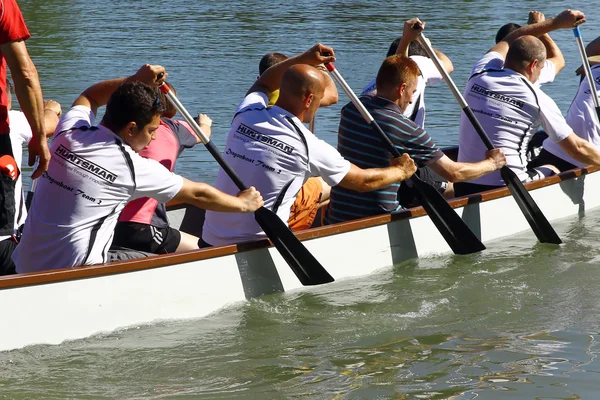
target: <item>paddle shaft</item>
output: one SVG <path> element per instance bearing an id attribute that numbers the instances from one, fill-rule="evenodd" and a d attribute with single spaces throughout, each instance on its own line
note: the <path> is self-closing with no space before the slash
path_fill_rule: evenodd
<path id="1" fill-rule="evenodd" d="M 576 26 L 573 31 L 575 37 L 579 52 L 585 71 L 586 78 L 589 84 L 590 90 L 591 95 L 594 103 L 598 120 L 597 122 L 600 122 L 600 103 L 598 99 L 598 96 L 590 65 L 587 56 L 579 27 L 580 26 Z"/>
<path id="2" fill-rule="evenodd" d="M 220 152 L 205 133 L 203 131 L 188 111 L 170 89 L 168 86 L 163 84 L 159 87 L 162 92 L 172 103 L 199 138 L 209 152 L 232 180 L 237 187 L 241 190 L 245 190 L 248 188 L 237 174 L 226 161 Z"/>
<path id="3" fill-rule="evenodd" d="M 540 242 L 558 244 L 562 243 L 561 239 L 550 224 L 518 177 L 515 172 L 505 165 L 500 171 L 501 176 L 524 215 L 533 231 Z M 495 148 L 482 126 L 448 74 L 431 46 L 427 41 L 422 32 L 417 38 L 418 41 L 425 50 L 433 62 L 447 84 L 465 114 L 488 150 L 491 150 Z"/>

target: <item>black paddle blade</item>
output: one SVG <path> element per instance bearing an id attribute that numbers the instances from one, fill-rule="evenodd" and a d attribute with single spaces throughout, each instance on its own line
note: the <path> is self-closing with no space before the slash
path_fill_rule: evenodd
<path id="1" fill-rule="evenodd" d="M 333 282 L 334 279 L 298 239 L 284 222 L 274 213 L 265 207 L 262 207 L 255 212 L 255 218 L 257 222 L 261 227 L 301 282 L 304 286 L 316 285 Z"/>
<path id="2" fill-rule="evenodd" d="M 470 254 L 484 250 L 486 247 L 459 216 L 438 191 L 432 186 L 422 180 L 418 176 L 414 175 L 410 178 L 414 186 L 414 190 L 415 194 L 432 221 L 444 238 L 455 254 Z"/>
<path id="3" fill-rule="evenodd" d="M 527 220 L 539 241 L 543 243 L 561 244 L 562 241 L 539 208 L 516 174 L 509 168 L 505 166 L 500 170 L 501 176 Z"/>

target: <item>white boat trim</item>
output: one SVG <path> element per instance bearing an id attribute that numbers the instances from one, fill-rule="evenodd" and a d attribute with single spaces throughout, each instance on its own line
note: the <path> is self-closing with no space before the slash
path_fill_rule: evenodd
<path id="1" fill-rule="evenodd" d="M 66 340 L 81 339 L 102 332 L 164 320 L 201 318 L 233 303 L 275 292 L 295 290 L 303 287 L 289 267 L 267 240 L 239 245 L 225 246 L 173 255 L 163 255 L 123 262 L 0 277 L 0 303 L 5 305 L 0 332 L 0 351 L 15 349 L 34 344 L 58 344 Z M 297 235 L 336 280 L 363 276 L 414 257 L 427 257 L 452 251 L 422 209 L 418 207 L 393 215 L 384 215 L 301 232 Z M 589 167 L 571 171 L 526 185 L 542 211 L 551 222 L 600 206 L 600 168 Z M 520 210 L 505 187 L 480 194 L 453 200 L 451 204 L 484 243 L 530 229 Z M 192 210 L 179 207 L 180 216 Z"/>

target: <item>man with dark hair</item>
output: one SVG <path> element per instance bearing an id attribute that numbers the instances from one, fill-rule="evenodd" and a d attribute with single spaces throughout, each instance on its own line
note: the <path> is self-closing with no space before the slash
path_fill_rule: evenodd
<path id="1" fill-rule="evenodd" d="M 171 227 L 167 217 L 166 204 L 149 197 L 144 197 L 129 202 L 122 211 L 115 229 L 113 244 L 115 246 L 156 254 L 173 253 L 197 250 L 199 238 Z M 176 160 L 184 149 L 191 148 L 202 141 L 185 121 L 173 120 L 178 110 L 168 101 L 161 117 L 160 124 L 156 132 L 156 138 L 139 152 L 140 156 L 157 161 L 170 171 L 174 171 Z M 212 121 L 207 115 L 200 114 L 197 121 L 205 134 L 210 137 Z M 176 96 L 176 90 L 171 84 L 165 83 Z"/>
<path id="2" fill-rule="evenodd" d="M 425 113 L 425 89 L 427 85 L 433 85 L 439 82 L 443 79 L 437 68 L 433 62 L 428 56 L 425 50 L 416 40 L 418 36 L 426 24 L 417 18 L 413 18 L 404 23 L 403 33 L 402 37 L 396 39 L 390 46 L 387 57 L 397 54 L 409 57 L 417 63 L 420 72 L 417 83 L 417 88 L 410 103 L 404 112 L 405 116 L 424 129 Z M 446 72 L 453 73 L 453 65 L 451 61 L 445 54 L 434 48 L 436 54 L 442 63 Z M 374 78 L 362 91 L 360 95 L 376 95 L 376 83 Z M 415 29 L 416 24 L 420 24 L 422 29 Z"/>
<path id="3" fill-rule="evenodd" d="M 476 163 L 457 163 L 448 158 L 436 145 L 432 138 L 420 127 L 402 113 L 411 102 L 417 85 L 419 69 L 416 63 L 410 58 L 398 54 L 385 59 L 380 68 L 376 78 L 377 95 L 360 96 L 360 100 L 399 151 L 405 152 L 415 160 L 421 179 L 432 183 L 433 179 L 427 167 L 451 182 L 473 179 L 501 168 L 506 162 L 501 150 L 482 151 L 486 159 Z M 389 150 L 380 137 L 365 120 L 353 104 L 349 103 L 342 108 L 338 138 L 338 149 L 345 158 L 363 168 L 378 168 L 388 164 Z M 387 186 L 367 193 L 360 193 L 352 188 L 334 186 L 325 220 L 329 224 L 381 214 L 394 212 L 409 204 L 401 204 L 398 199 L 399 195 L 408 198 L 414 197 L 398 193 L 399 184 L 394 182 Z"/>
<path id="4" fill-rule="evenodd" d="M 555 18 L 525 26 L 514 31 L 490 50 L 474 67 L 475 72 L 468 81 L 464 96 L 495 147 L 503 149 L 506 155 L 508 165 L 523 182 L 530 182 L 552 175 L 558 171 L 553 165 L 539 165 L 532 169 L 527 169 L 526 152 L 528 143 L 535 129 L 541 125 L 551 140 L 576 160 L 589 164 L 600 165 L 600 152 L 587 142 L 575 135 L 563 117 L 555 102 L 534 83 L 539 79 L 546 56 L 546 50 L 542 41 L 536 37 L 554 30 L 572 28 L 574 24 L 585 23 L 584 14 L 575 10 L 565 10 Z M 475 162 L 481 159 L 480 153 L 486 148 L 471 123 L 463 113 L 460 123 L 458 160 L 464 162 Z M 465 195 L 503 186 L 504 182 L 499 171 L 471 181 L 455 185 L 455 191 L 458 196 Z"/>
<path id="5" fill-rule="evenodd" d="M 314 117 L 325 91 L 326 82 L 324 74 L 313 66 L 335 61 L 333 48 L 318 44 L 301 54 L 288 59 L 270 68 L 256 81 L 238 107 L 225 146 L 225 157 L 244 182 L 255 185 L 265 196 L 265 207 L 271 209 L 284 221 L 288 222 L 291 208 L 301 187 L 309 176 L 321 176 L 329 186 L 339 185 L 359 191 L 375 190 L 406 179 L 414 173 L 415 167 L 411 159 L 405 155 L 393 160 L 381 168 L 360 169 L 346 160 L 330 145 L 319 139 L 303 125 Z M 222 245 L 264 238 L 265 234 L 252 216 L 225 215 L 207 211 L 202 238 L 207 245 Z M 237 190 L 229 177 L 220 168 L 215 186 L 227 193 L 233 193 Z M 267 107 L 269 94 L 280 88 L 280 95 L 274 107 Z"/>
<path id="6" fill-rule="evenodd" d="M 259 76 L 263 74 L 267 69 L 276 64 L 287 59 L 288 57 L 281 53 L 274 52 L 272 53 L 268 53 L 264 55 L 261 59 L 259 63 Z"/>
<path id="7" fill-rule="evenodd" d="M 546 59 L 539 77 L 535 84 L 539 86 L 553 82 L 556 76 L 565 67 L 565 61 L 560 49 L 547 33 L 539 36 L 546 49 Z M 498 31 L 496 35 L 496 44 L 505 39 L 507 35 L 522 27 L 515 23 L 509 23 L 502 26 Z M 543 13 L 536 11 L 530 11 L 528 19 L 528 24 L 530 25 L 536 23 L 542 22 L 546 19 Z M 497 56 L 492 52 L 488 52 L 486 55 L 490 60 Z M 475 73 L 474 69 L 471 74 Z"/>
<path id="8" fill-rule="evenodd" d="M 143 65 L 134 76 L 101 82 L 86 89 L 75 101 L 72 107 L 61 119 L 51 146 L 52 158 L 48 170 L 39 181 L 20 244 L 12 255 L 18 273 L 102 263 L 106 262 L 118 215 L 128 201 L 143 197 L 150 197 L 162 202 L 174 200 L 217 211 L 245 213 L 254 211 L 264 204 L 260 195 L 253 187 L 230 196 L 204 183 L 193 182 L 174 174 L 156 161 L 143 158 L 137 153 L 152 141 L 160 124 L 160 116 L 164 111 L 163 98 L 156 86 L 167 77 L 162 66 Z M 106 104 L 106 112 L 99 126 L 93 126 L 98 108 Z"/>

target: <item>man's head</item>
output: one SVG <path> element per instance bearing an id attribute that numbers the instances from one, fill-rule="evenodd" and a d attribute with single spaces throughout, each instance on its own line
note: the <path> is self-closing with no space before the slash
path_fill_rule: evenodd
<path id="1" fill-rule="evenodd" d="M 272 66 L 277 64 L 289 58 L 281 53 L 268 53 L 262 57 L 259 63 L 259 76 L 263 74 L 266 70 Z"/>
<path id="2" fill-rule="evenodd" d="M 276 104 L 302 118 L 300 119 L 304 122 L 310 122 L 318 109 L 325 90 L 326 83 L 323 74 L 313 66 L 305 64 L 298 64 L 292 66 L 286 70 L 282 78 L 279 98 Z"/>
<path id="3" fill-rule="evenodd" d="M 522 74 L 528 78 L 533 83 L 537 81 L 540 75 L 546 59 L 546 49 L 543 43 L 537 38 L 533 36 L 527 35 L 517 39 L 510 45 L 505 62 L 505 67 L 509 68 Z"/>
<path id="4" fill-rule="evenodd" d="M 155 137 L 155 132 L 160 123 L 160 116 L 165 112 L 164 99 L 158 89 L 139 82 L 127 82 L 120 86 L 110 97 L 106 106 L 106 111 L 101 123 L 118 135 L 137 152 L 147 146 Z"/>
<path id="5" fill-rule="evenodd" d="M 521 26 L 515 23 L 508 23 L 504 25 L 498 30 L 498 31 L 495 38 L 495 42 L 498 43 L 503 40 L 506 36 L 519 28 L 521 28 Z"/>
<path id="6" fill-rule="evenodd" d="M 412 97 L 416 90 L 417 86 L 417 82 L 420 71 L 416 63 L 411 59 L 407 57 L 398 55 L 393 55 L 385 59 L 378 72 L 376 80 L 376 85 L 378 96 L 383 97 L 389 100 L 396 102 L 403 112 L 405 111 L 408 106 L 412 101 Z"/>
<path id="7" fill-rule="evenodd" d="M 409 45 L 408 56 L 421 56 L 428 57 L 428 56 L 425 50 L 421 45 L 421 44 L 416 41 L 412 41 Z M 386 57 L 389 57 L 396 54 L 396 52 L 402 38 L 400 37 L 393 41 L 388 50 Z"/>

